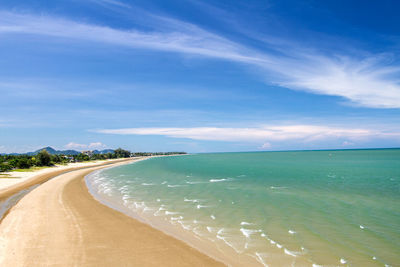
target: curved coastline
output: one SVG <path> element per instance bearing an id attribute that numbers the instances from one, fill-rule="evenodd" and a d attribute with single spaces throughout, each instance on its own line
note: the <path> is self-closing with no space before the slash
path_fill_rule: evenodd
<path id="1" fill-rule="evenodd" d="M 30 178 L 17 183 L 12 185 L 5 188 L 0 189 L 0 223 L 4 218 L 12 207 L 25 195 L 31 191 L 36 187 L 45 182 L 62 174 L 77 170 L 89 168 L 99 166 L 105 166 L 121 162 L 130 161 L 133 159 L 120 159 L 116 160 L 103 161 L 99 163 L 89 164 L 85 166 L 73 167 L 59 169 L 41 174 L 36 175 Z"/>
<path id="2" fill-rule="evenodd" d="M 108 266 L 113 265 L 124 266 L 131 264 L 142 266 L 223 266 L 223 264 L 198 251 L 185 243 L 113 209 L 102 204 L 93 198 L 85 184 L 84 177 L 95 170 L 108 167 L 105 165 L 77 170 L 71 170 L 67 173 L 60 173 L 35 179 L 37 184 L 41 184 L 23 197 L 9 212 L 4 218 L 0 225 L 0 265 L 5 266 L 38 266 L 59 264 L 65 266 L 81 265 L 90 266 Z M 20 186 L 21 190 L 31 186 L 31 182 Z M 124 164 L 128 162 L 119 162 L 112 165 Z"/>

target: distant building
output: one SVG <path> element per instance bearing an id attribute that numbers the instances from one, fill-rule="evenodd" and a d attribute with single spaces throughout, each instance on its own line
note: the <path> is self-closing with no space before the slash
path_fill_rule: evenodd
<path id="1" fill-rule="evenodd" d="M 89 151 L 82 151 L 82 154 L 84 154 L 90 157 L 93 155 L 93 151 L 87 150 Z"/>

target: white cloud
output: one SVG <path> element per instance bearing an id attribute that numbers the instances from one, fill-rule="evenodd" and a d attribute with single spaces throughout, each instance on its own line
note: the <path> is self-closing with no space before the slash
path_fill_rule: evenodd
<path id="1" fill-rule="evenodd" d="M 175 138 L 184 138 L 198 140 L 244 142 L 261 142 L 264 144 L 275 141 L 287 141 L 300 140 L 306 142 L 311 142 L 319 140 L 339 139 L 356 140 L 363 140 L 371 138 L 395 138 L 400 139 L 400 132 L 391 132 L 359 128 L 342 128 L 325 126 L 309 125 L 282 125 L 277 126 L 266 126 L 255 128 L 228 128 L 206 127 L 182 128 L 137 128 L 109 129 L 95 130 L 99 133 L 127 135 L 157 135 Z"/>
<path id="2" fill-rule="evenodd" d="M 83 144 L 76 143 L 72 142 L 71 142 L 64 146 L 67 149 L 74 149 L 83 150 L 87 148 L 87 145 Z"/>
<path id="3" fill-rule="evenodd" d="M 92 2 L 102 5 L 109 5 L 125 8 L 131 8 L 131 6 L 123 2 L 114 0 L 91 0 Z"/>
<path id="4" fill-rule="evenodd" d="M 106 149 L 104 148 L 108 147 L 100 142 L 94 142 L 87 145 L 88 144 L 81 144 L 73 142 L 71 142 L 64 146 L 66 149 L 81 150 L 91 150 L 102 149 Z"/>
<path id="5" fill-rule="evenodd" d="M 149 19 L 159 22 L 153 31 L 124 30 L 114 29 L 109 27 L 86 24 L 48 16 L 37 16 L 0 11 L 0 34 L 12 33 L 17 34 L 32 34 L 125 46 L 125 47 L 151 49 L 210 57 L 243 63 L 261 69 L 269 82 L 292 89 L 327 95 L 340 96 L 357 105 L 378 108 L 400 108 L 400 85 L 399 80 L 400 66 L 393 66 L 385 60 L 391 55 L 371 55 L 361 58 L 350 55 L 327 55 L 312 49 L 304 49 L 300 46 L 284 40 L 278 42 L 282 47 L 273 43 L 267 44 L 271 52 L 260 52 L 229 40 L 191 24 L 167 18 L 153 16 Z M 105 0 L 110 3 L 118 3 L 113 0 Z"/>
<path id="6" fill-rule="evenodd" d="M 106 145 L 101 143 L 102 142 L 93 142 L 95 143 L 90 143 L 88 146 L 89 149 L 103 149 L 107 147 Z"/>

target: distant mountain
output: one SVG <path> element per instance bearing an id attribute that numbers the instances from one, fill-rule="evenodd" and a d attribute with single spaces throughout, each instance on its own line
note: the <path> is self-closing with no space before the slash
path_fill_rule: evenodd
<path id="1" fill-rule="evenodd" d="M 1 155 L 27 155 L 32 156 L 38 154 L 40 151 L 45 150 L 50 154 L 55 155 L 77 155 L 81 153 L 81 152 L 74 150 L 55 150 L 54 148 L 50 147 L 44 147 L 33 152 L 21 153 L 20 153 L 0 154 Z M 95 150 L 94 149 L 93 154 L 101 154 L 114 153 L 114 150 L 112 149 L 106 149 L 102 150 Z"/>
<path id="2" fill-rule="evenodd" d="M 61 154 L 66 155 L 77 155 L 81 153 L 79 151 L 71 150 L 56 150 L 51 147 L 46 147 L 39 149 L 33 152 L 29 152 L 24 154 L 31 155 L 35 155 L 39 153 L 40 151 L 45 150 L 50 154 L 55 155 Z"/>
<path id="3" fill-rule="evenodd" d="M 93 154 L 101 154 L 114 153 L 114 150 L 112 149 L 106 149 L 99 151 L 100 150 L 95 150 L 94 149 Z"/>

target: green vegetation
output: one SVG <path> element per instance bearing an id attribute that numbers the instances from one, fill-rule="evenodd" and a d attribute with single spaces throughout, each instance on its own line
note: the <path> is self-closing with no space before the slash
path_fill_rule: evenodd
<path id="1" fill-rule="evenodd" d="M 164 155 L 187 154 L 184 152 L 158 152 L 154 153 L 144 152 L 139 152 L 131 153 L 130 151 L 119 148 L 113 151 L 113 153 L 95 154 L 91 151 L 87 151 L 76 155 L 51 154 L 45 149 L 42 150 L 35 155 L 22 154 L 18 155 L 0 155 L 0 172 L 15 171 L 26 171 L 32 169 L 37 169 L 42 168 L 48 166 L 53 166 L 56 164 L 66 164 L 72 162 L 79 162 L 95 160 L 101 160 L 133 157 L 146 156 Z"/>

